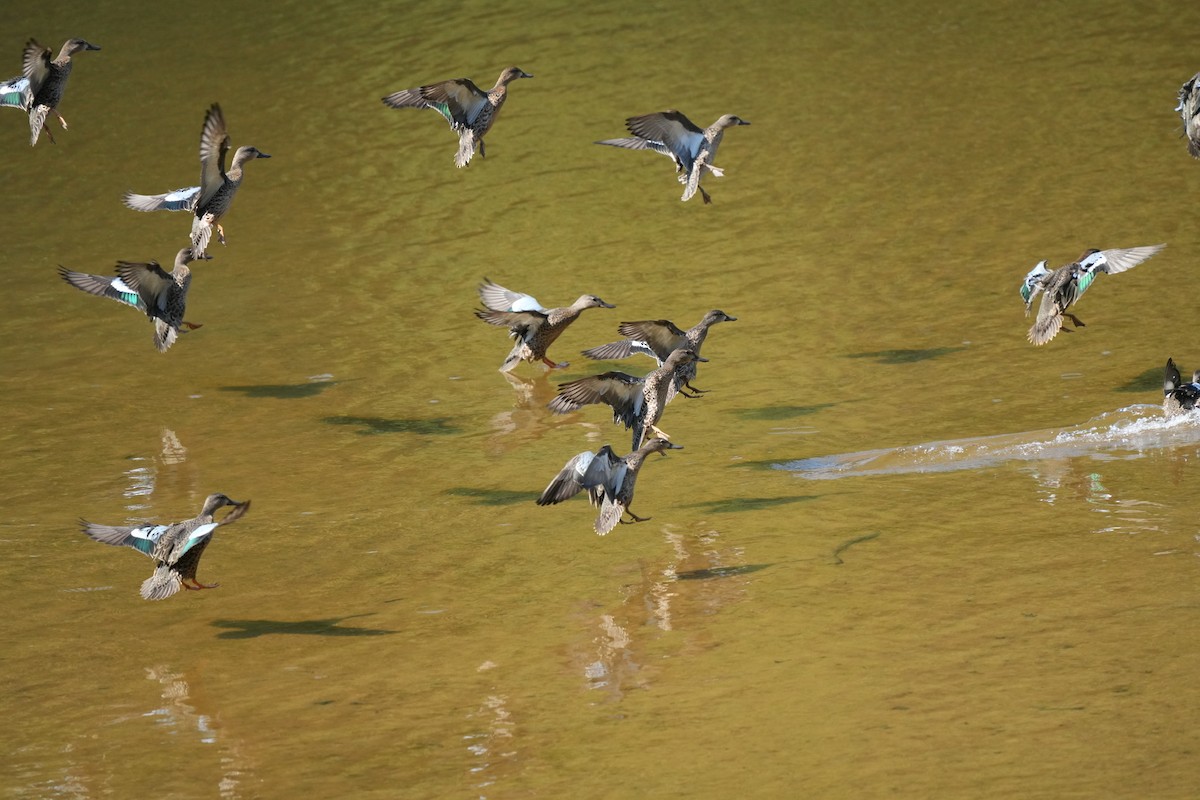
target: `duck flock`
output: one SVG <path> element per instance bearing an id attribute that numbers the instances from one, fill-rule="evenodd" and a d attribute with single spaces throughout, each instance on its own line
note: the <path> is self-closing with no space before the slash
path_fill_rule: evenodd
<path id="1" fill-rule="evenodd" d="M 737 319 L 715 308 L 686 332 L 667 319 L 621 322 L 618 341 L 581 351 L 592 360 L 619 360 L 642 354 L 654 358 L 658 367 L 641 377 L 614 370 L 562 384 L 548 409 L 562 415 L 595 403 L 611 406 L 614 421 L 633 431 L 630 452 L 621 457 L 608 445 L 572 456 L 536 500 L 538 505 L 554 505 L 585 491 L 599 511 L 593 529 L 603 536 L 621 523 L 646 521 L 630 509 L 637 477 L 648 456 L 681 448 L 659 427 L 666 405 L 678 395 L 697 399 L 705 392 L 693 385 L 703 343 L 712 325 Z M 192 262 L 213 258 L 207 251 L 214 232 L 222 246 L 227 242 L 222 223 L 242 182 L 247 162 L 270 156 L 253 146 L 239 146 L 226 168 L 231 142 L 222 108 L 215 103 L 207 109 L 200 133 L 200 184 L 153 195 L 126 193 L 124 204 L 135 211 L 189 211 L 191 218 L 188 246 L 179 249 L 170 272 L 155 262 L 118 261 L 113 275 L 97 275 L 58 268 L 63 281 L 88 293 L 109 298 L 143 312 L 154 325 L 154 344 L 165 353 L 182 333 L 200 326 L 184 321 Z M 142 598 L 161 601 L 182 588 L 196 590 L 216 587 L 196 580 L 199 560 L 217 528 L 240 519 L 251 505 L 217 493 L 207 497 L 198 517 L 166 525 L 106 526 L 81 520 L 82 531 L 97 542 L 134 548 L 155 560 L 155 572 L 141 586 Z M 1085 326 L 1071 310 L 1100 273 L 1118 274 L 1160 253 L 1165 245 L 1157 245 L 1087 251 L 1077 260 L 1051 271 L 1043 259 L 1027 274 L 1019 287 L 1027 317 L 1040 294 L 1040 306 L 1027 338 L 1034 345 L 1045 345 L 1060 333 Z M 700 182 L 705 175 L 724 176 L 713 162 L 726 129 L 751 123 L 727 113 L 704 130 L 674 109 L 627 118 L 628 137 L 599 140 L 596 144 L 661 153 L 673 160 L 685 203 L 699 192 L 705 205 L 713 201 Z M 507 328 L 515 344 L 499 369 L 506 374 L 523 362 L 558 370 L 569 365 L 551 360 L 546 351 L 585 309 L 616 307 L 593 295 L 584 295 L 569 306 L 547 309 L 529 294 L 513 291 L 485 278 L 478 291 L 483 307 L 474 314 L 488 324 Z M 465 168 L 475 156 L 485 157 L 484 139 L 505 103 L 510 82 L 534 76 L 515 66 L 505 69 L 487 92 L 465 77 L 398 91 L 381 98 L 387 107 L 431 109 L 443 116 L 459 139 L 453 164 Z M 49 122 L 52 113 L 65 132 L 69 128 L 59 109 L 76 54 L 102 48 L 74 37 L 52 58 L 52 51 L 30 38 L 23 51 L 22 74 L 0 83 L 0 107 L 18 107 L 28 114 L 31 145 L 36 146 L 43 133 L 54 144 Z M 1200 401 L 1200 368 L 1185 385 L 1173 360 L 1168 359 L 1164 374 L 1164 412 L 1169 416 L 1190 412 Z M 1200 159 L 1200 72 L 1180 87 L 1178 108 L 1189 154 Z M 213 516 L 225 506 L 232 509 L 219 521 Z"/>

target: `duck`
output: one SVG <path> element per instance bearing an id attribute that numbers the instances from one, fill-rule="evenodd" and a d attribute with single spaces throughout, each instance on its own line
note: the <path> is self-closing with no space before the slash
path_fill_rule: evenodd
<path id="1" fill-rule="evenodd" d="M 156 195 L 143 195 L 127 191 L 122 201 L 130 209 L 146 212 L 161 210 L 179 211 L 184 210 L 193 212 L 191 235 L 192 246 L 200 258 L 204 255 L 215 227 L 219 242 L 225 246 L 226 240 L 220 221 L 227 212 L 242 182 L 245 164 L 256 159 L 272 157 L 253 146 L 241 146 L 235 152 L 227 172 L 225 164 L 227 153 L 231 143 L 224 116 L 219 104 L 213 103 L 206 113 L 200 139 L 201 186 L 187 187 Z"/>
<path id="2" fill-rule="evenodd" d="M 1131 269 L 1161 251 L 1166 244 L 1148 246 L 1103 250 L 1089 249 L 1076 261 L 1052 271 L 1048 269 L 1046 260 L 1039 261 L 1025 277 L 1020 287 L 1020 293 L 1025 303 L 1026 316 L 1029 316 L 1033 301 L 1039 294 L 1043 295 L 1036 319 L 1028 333 L 1028 341 L 1039 346 L 1048 343 L 1062 330 L 1071 331 L 1062 327 L 1064 317 L 1069 318 L 1077 328 L 1086 326 L 1073 314 L 1067 312 L 1080 298 L 1100 272 L 1114 274 Z"/>
<path id="3" fill-rule="evenodd" d="M 601 140 L 595 143 L 634 150 L 651 150 L 670 157 L 676 165 L 679 182 L 685 185 L 681 200 L 686 202 L 699 191 L 705 204 L 711 204 L 711 197 L 699 184 L 705 170 L 721 178 L 725 172 L 712 164 L 726 129 L 751 123 L 733 114 L 723 115 L 707 128 L 701 129 L 678 110 L 671 110 L 632 117 L 626 119 L 626 126 L 634 136 Z"/>
<path id="4" fill-rule="evenodd" d="M 630 338 L 582 351 L 583 356 L 598 360 L 621 360 L 637 353 L 652 356 L 660 367 L 670 353 L 682 347 L 688 347 L 698 354 L 712 325 L 738 320 L 718 309 L 712 309 L 696 325 L 684 332 L 668 319 L 620 322 L 617 333 Z M 697 397 L 708 392 L 691 385 L 690 381 L 696 376 L 696 366 L 694 361 L 680 370 L 676 378 L 676 391 L 688 398 Z"/>
<path id="5" fill-rule="evenodd" d="M 199 515 L 191 519 L 166 525 L 128 526 L 107 526 L 80 520 L 82 532 L 95 541 L 114 546 L 129 546 L 155 560 L 156 566 L 153 575 L 142 583 L 140 593 L 142 598 L 148 600 L 165 600 L 181 589 L 198 590 L 217 588 L 219 584 L 202 584 L 196 578 L 199 561 L 218 527 L 231 524 L 243 516 L 250 508 L 250 499 L 239 503 L 218 492 L 206 498 Z M 226 506 L 233 507 L 222 520 L 214 521 L 214 513 Z"/>
<path id="6" fill-rule="evenodd" d="M 1200 368 L 1193 373 L 1191 384 L 1183 384 L 1180 373 L 1172 359 L 1168 358 L 1164 372 L 1163 390 L 1164 394 L 1163 409 L 1166 416 L 1171 417 L 1183 414 L 1195 408 L 1200 400 Z"/>
<path id="7" fill-rule="evenodd" d="M 570 413 L 586 405 L 602 403 L 612 407 L 614 422 L 633 430 L 631 450 L 636 450 L 647 435 L 653 434 L 665 439 L 671 438 L 657 426 L 667 405 L 674 396 L 679 373 L 695 361 L 706 362 L 694 350 L 685 347 L 673 351 L 659 368 L 641 378 L 617 371 L 612 371 L 559 385 L 558 394 L 548 405 L 551 411 L 558 414 Z"/>
<path id="8" fill-rule="evenodd" d="M 459 135 L 459 145 L 454 161 L 456 167 L 463 168 L 469 164 L 477 149 L 481 158 L 486 156 L 483 138 L 494 124 L 507 98 L 508 85 L 515 80 L 534 76 L 512 65 L 502 72 L 491 90 L 485 92 L 468 78 L 452 79 L 411 89 L 398 91 L 381 98 L 383 103 L 392 108 L 427 108 L 435 110 L 445 118 L 453 131 Z"/>
<path id="9" fill-rule="evenodd" d="M 569 366 L 568 362 L 556 363 L 547 356 L 547 351 L 568 326 L 572 324 L 584 310 L 591 308 L 613 309 L 617 307 L 592 294 L 581 295 L 571 306 L 546 309 L 531 295 L 507 289 L 485 278 L 478 290 L 484 308 L 474 312 L 478 318 L 490 324 L 509 328 L 511 338 L 518 340 L 499 369 L 506 374 L 523 361 L 531 363 L 542 362 L 551 369 L 560 369 Z"/>
<path id="10" fill-rule="evenodd" d="M 192 248 L 186 246 L 177 253 L 172 271 L 164 272 L 157 261 L 143 262 L 117 261 L 115 277 L 76 272 L 59 265 L 59 273 L 63 280 L 77 288 L 94 295 L 107 297 L 142 311 L 155 324 L 154 343 L 159 352 L 165 352 L 174 344 L 181 329 L 193 330 L 202 326 L 184 321 L 187 295 L 191 279 L 191 271 L 187 265 L 197 260 L 209 260 L 211 256 L 197 256 Z"/>
<path id="11" fill-rule="evenodd" d="M 100 47 L 80 38 L 72 38 L 65 42 L 56 58 L 51 59 L 52 50 L 42 46 L 31 37 L 26 44 L 23 52 L 22 75 L 0 83 L 0 106 L 17 107 L 28 112 L 31 137 L 30 144 L 35 147 L 43 129 L 52 144 L 57 143 L 45 121 L 52 111 L 58 119 L 64 131 L 68 129 L 67 122 L 58 111 L 73 65 L 72 56 L 86 50 L 100 51 Z"/>
<path id="12" fill-rule="evenodd" d="M 595 452 L 584 451 L 571 458 L 536 500 L 537 505 L 542 506 L 560 503 L 586 489 L 591 505 L 600 507 L 600 513 L 594 523 L 595 533 L 605 536 L 619 524 L 634 524 L 652 519 L 634 514 L 630 509 L 638 474 L 648 456 L 657 452 L 665 457 L 667 449 L 683 449 L 682 445 L 675 444 L 664 438 L 655 437 L 624 457 L 618 457 L 609 445 L 605 445 Z M 632 519 L 627 523 L 623 518 L 626 514 Z"/>
<path id="13" fill-rule="evenodd" d="M 1179 113 L 1183 121 L 1184 133 L 1189 154 L 1195 158 L 1200 158 L 1200 73 L 1197 73 L 1180 87 L 1178 98 L 1178 104 L 1175 110 Z"/>

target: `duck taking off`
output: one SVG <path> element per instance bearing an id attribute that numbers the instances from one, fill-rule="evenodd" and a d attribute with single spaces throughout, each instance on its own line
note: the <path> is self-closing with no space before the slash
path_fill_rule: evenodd
<path id="1" fill-rule="evenodd" d="M 635 150 L 651 150 L 670 157 L 676 165 L 679 182 L 685 185 L 681 200 L 686 202 L 699 190 L 705 204 L 711 203 L 711 197 L 699 184 L 705 170 L 717 177 L 723 177 L 724 171 L 712 164 L 726 128 L 751 124 L 735 115 L 725 114 L 703 131 L 680 112 L 672 110 L 628 118 L 625 125 L 634 136 L 602 140 L 595 143 Z"/>
<path id="2" fill-rule="evenodd" d="M 478 291 L 485 308 L 474 311 L 478 318 L 490 324 L 509 328 L 511 337 L 517 341 L 499 370 L 508 373 L 522 361 L 533 363 L 540 361 L 552 369 L 569 367 L 568 362 L 556 363 L 546 356 L 547 349 L 584 310 L 595 307 L 616 308 L 593 294 L 581 295 L 571 306 L 546 309 L 532 296 L 509 290 L 485 278 Z"/>
<path id="3" fill-rule="evenodd" d="M 652 433 L 665 439 L 671 438 L 657 427 L 666 406 L 675 395 L 680 372 L 695 361 L 707 361 L 688 347 L 673 351 L 659 368 L 640 378 L 616 370 L 559 385 L 559 394 L 547 406 L 556 414 L 567 414 L 589 404 L 608 404 L 613 410 L 614 422 L 623 424 L 633 430 L 631 448 L 636 450 L 645 438 Z"/>
<path id="4" fill-rule="evenodd" d="M 51 49 L 42 47 L 32 37 L 26 44 L 23 52 L 22 75 L 0 83 L 0 106 L 18 107 L 28 112 L 31 136 L 31 146 L 36 145 L 40 134 L 44 129 L 51 142 L 56 143 L 46 121 L 47 117 L 52 111 L 58 119 L 64 131 L 68 129 L 67 123 L 58 110 L 73 66 L 72 55 L 85 50 L 100 50 L 101 48 L 80 38 L 69 39 L 62 47 L 57 58 L 51 59 Z"/>
<path id="5" fill-rule="evenodd" d="M 681 445 L 673 444 L 665 439 L 656 437 L 648 441 L 640 448 L 623 457 L 617 457 L 609 445 L 605 445 L 597 452 L 586 451 L 572 457 L 535 502 L 539 505 L 558 504 L 586 489 L 591 505 L 601 507 L 593 528 L 597 534 L 604 535 L 624 521 L 622 517 L 627 513 L 632 519 L 629 525 L 651 519 L 637 516 L 630 509 L 638 473 L 649 455 L 656 452 L 665 456 L 666 449 L 683 449 Z"/>
<path id="6" fill-rule="evenodd" d="M 198 517 L 166 525 L 150 525 L 139 527 L 124 527 L 100 525 L 80 519 L 82 531 L 91 538 L 104 544 L 131 547 L 155 560 L 157 565 L 152 576 L 143 582 L 140 593 L 144 600 L 162 600 L 174 595 L 181 587 L 192 590 L 217 588 L 218 584 L 201 584 L 196 577 L 199 561 L 218 527 L 232 523 L 244 515 L 251 505 L 249 500 L 239 503 L 222 494 L 214 494 L 207 497 Z M 230 505 L 232 509 L 221 521 L 214 521 L 213 515 L 221 508 Z"/>
<path id="7" fill-rule="evenodd" d="M 581 351 L 584 356 L 598 360 L 621 360 L 637 353 L 652 356 L 660 367 L 669 355 L 677 349 L 687 346 L 698 354 L 711 326 L 721 322 L 737 320 L 720 310 L 715 309 L 708 312 L 701 321 L 687 331 L 682 330 L 666 319 L 623 322 L 618 326 L 618 333 L 631 338 Z M 686 397 L 693 397 L 706 392 L 691 385 L 690 381 L 696 376 L 696 363 L 692 362 L 677 372 L 675 389 Z M 695 393 L 690 395 L 685 389 Z"/>
<path id="8" fill-rule="evenodd" d="M 393 93 L 382 98 L 383 103 L 392 108 L 427 108 L 435 110 L 445 118 L 454 132 L 459 135 L 459 147 L 454 160 L 456 167 L 462 168 L 470 162 L 477 148 L 481 157 L 486 157 L 483 138 L 490 130 L 506 100 L 508 84 L 517 79 L 534 77 L 514 65 L 504 70 L 491 90 L 485 92 L 467 78 L 454 79 Z"/>
<path id="9" fill-rule="evenodd" d="M 187 265 L 195 260 L 212 258 L 208 256 L 196 257 L 191 247 L 179 250 L 171 273 L 163 271 L 157 262 L 117 262 L 115 277 L 89 274 L 70 270 L 60 265 L 59 274 L 68 284 L 94 295 L 107 297 L 142 311 L 155 325 L 154 343 L 159 352 L 167 351 L 176 340 L 181 327 L 192 330 L 202 326 L 184 321 L 186 301 L 192 275 Z"/>
<path id="10" fill-rule="evenodd" d="M 1163 409 L 1166 416 L 1171 417 L 1183 414 L 1194 409 L 1200 400 L 1200 369 L 1196 370 L 1193 374 L 1191 383 L 1183 384 L 1180 372 L 1170 357 L 1165 367 L 1163 387 L 1164 395 Z"/>
<path id="11" fill-rule="evenodd" d="M 236 150 L 230 167 L 226 172 L 225 161 L 231 142 L 220 105 L 214 103 L 206 113 L 200 140 L 201 186 L 187 187 L 157 195 L 144 195 L 128 192 L 124 197 L 125 205 L 134 210 L 147 212 L 156 210 L 193 211 L 191 234 L 192 246 L 199 258 L 204 256 L 215 226 L 219 243 L 225 245 L 225 237 L 220 221 L 227 212 L 242 181 L 244 165 L 251 160 L 271 157 L 252 146 L 242 146 Z"/>
<path id="12" fill-rule="evenodd" d="M 1033 300 L 1042 293 L 1042 299 L 1036 319 L 1028 333 L 1028 340 L 1035 345 L 1042 345 L 1052 340 L 1062 328 L 1064 317 L 1070 318 L 1076 327 L 1085 327 L 1084 323 L 1067 310 L 1078 301 L 1100 272 L 1114 274 L 1128 270 L 1148 259 L 1163 249 L 1165 244 L 1101 251 L 1093 249 L 1087 250 L 1077 261 L 1049 271 L 1045 260 L 1039 262 L 1025 277 L 1020 288 L 1020 294 L 1025 302 L 1026 316 L 1030 313 Z"/>

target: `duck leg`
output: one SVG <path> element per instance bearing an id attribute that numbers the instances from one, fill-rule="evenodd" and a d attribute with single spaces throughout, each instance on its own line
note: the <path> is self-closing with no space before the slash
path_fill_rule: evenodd
<path id="1" fill-rule="evenodd" d="M 547 365 L 551 369 L 560 369 L 565 368 L 569 366 L 569 362 L 557 363 L 551 360 L 547 356 L 543 356 L 542 359 L 543 363 Z"/>
<path id="2" fill-rule="evenodd" d="M 64 131 L 66 131 L 68 128 L 67 122 L 56 109 L 55 114 L 59 121 Z"/>
<path id="3" fill-rule="evenodd" d="M 218 237 L 218 241 L 223 245 L 226 245 L 226 241 L 223 229 L 220 223 L 216 223 L 215 225 Z"/>
<path id="4" fill-rule="evenodd" d="M 703 200 L 704 204 L 711 204 L 712 202 L 710 195 L 701 187 L 697 185 L 697 188 L 701 195 Z"/>
<path id="5" fill-rule="evenodd" d="M 1086 327 L 1086 325 L 1073 314 L 1065 312 L 1063 312 L 1062 316 L 1071 320 L 1076 327 Z"/>
<path id="6" fill-rule="evenodd" d="M 658 436 L 664 439 L 670 439 L 669 435 L 664 432 L 659 428 L 655 425 L 651 425 L 647 426 L 647 430 L 652 430 Z"/>
<path id="7" fill-rule="evenodd" d="M 208 584 L 203 584 L 193 577 L 191 580 L 194 585 L 189 584 L 187 580 L 183 580 L 182 584 L 185 589 L 192 590 L 214 589 L 218 587 L 220 583 Z"/>
<path id="8" fill-rule="evenodd" d="M 189 330 L 194 330 L 199 328 L 203 326 L 203 324 L 197 324 L 191 323 L 187 321 L 181 321 L 180 326 L 188 329 Z"/>
<path id="9" fill-rule="evenodd" d="M 653 518 L 647 517 L 640 517 L 635 514 L 627 507 L 624 512 L 632 518 L 632 521 L 620 520 L 620 524 L 635 524 L 637 523 L 651 520 Z"/>

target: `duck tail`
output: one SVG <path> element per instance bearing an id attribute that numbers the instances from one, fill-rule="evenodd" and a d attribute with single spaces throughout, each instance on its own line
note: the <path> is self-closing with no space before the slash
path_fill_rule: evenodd
<path id="1" fill-rule="evenodd" d="M 1063 322 L 1061 314 L 1053 314 L 1046 317 L 1039 316 L 1028 332 L 1028 341 L 1037 346 L 1044 345 L 1054 338 L 1062 327 Z"/>
<path id="2" fill-rule="evenodd" d="M 595 522 L 594 527 L 595 532 L 599 535 L 606 535 L 618 525 L 624 512 L 622 507 L 605 498 L 601 506 L 600 513 Z"/>
<path id="3" fill-rule="evenodd" d="M 148 600 L 164 600 L 177 593 L 182 585 L 181 575 L 169 565 L 161 564 L 155 570 L 152 576 L 143 582 L 140 593 L 142 598 Z"/>
<path id="4" fill-rule="evenodd" d="M 459 147 L 454 160 L 456 167 L 461 168 L 467 166 L 471 160 L 475 152 L 474 132 L 470 130 L 466 130 L 460 133 Z"/>

